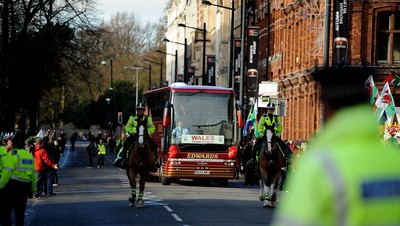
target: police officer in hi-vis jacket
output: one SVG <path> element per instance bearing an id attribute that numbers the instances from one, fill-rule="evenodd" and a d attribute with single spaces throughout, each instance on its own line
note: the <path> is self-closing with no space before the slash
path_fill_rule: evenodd
<path id="1" fill-rule="evenodd" d="M 24 225 L 25 216 L 24 216 L 28 196 L 31 197 L 36 190 L 36 175 L 34 159 L 31 153 L 25 149 L 24 135 L 21 131 L 17 131 L 13 138 L 13 151 L 8 152 L 3 162 L 3 169 L 1 174 L 0 183 L 1 202 L 0 203 L 0 221 L 1 225 L 11 225 L 11 212 L 14 210 L 16 225 Z"/>
<path id="2" fill-rule="evenodd" d="M 150 147 L 153 152 L 155 156 L 155 161 L 151 170 L 152 172 L 156 172 L 160 165 L 157 160 L 157 146 L 154 141 L 151 137 L 155 131 L 155 127 L 151 117 L 144 114 L 145 106 L 140 102 L 136 107 L 136 115 L 130 117 L 125 127 L 126 131 L 129 135 L 124 142 L 123 147 L 119 152 L 115 161 L 114 166 L 124 169 L 128 166 L 126 161 L 128 149 L 136 142 L 134 134 L 137 132 L 136 129 L 139 119 L 140 121 L 147 120 L 147 131 L 149 136 L 148 140 Z"/>

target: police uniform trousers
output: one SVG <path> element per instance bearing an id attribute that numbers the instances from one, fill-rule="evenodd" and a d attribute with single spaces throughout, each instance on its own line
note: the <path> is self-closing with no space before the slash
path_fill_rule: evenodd
<path id="1" fill-rule="evenodd" d="M 17 226 L 24 225 L 25 215 L 24 217 L 27 202 L 27 198 L 31 188 L 31 183 L 23 182 L 18 181 L 11 179 L 3 189 L 0 189 L 0 200 L 1 198 L 0 207 L 0 222 L 2 226 L 12 226 L 11 214 L 14 210 L 15 218 L 15 225 Z"/>

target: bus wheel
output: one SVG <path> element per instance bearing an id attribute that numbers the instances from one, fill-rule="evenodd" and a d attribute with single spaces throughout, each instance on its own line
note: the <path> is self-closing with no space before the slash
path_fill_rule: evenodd
<path id="1" fill-rule="evenodd" d="M 228 179 L 221 179 L 219 180 L 218 181 L 218 186 L 223 187 L 227 187 L 228 185 Z"/>
<path id="2" fill-rule="evenodd" d="M 171 183 L 171 179 L 170 178 L 162 177 L 161 176 L 161 181 L 162 185 L 170 185 Z"/>

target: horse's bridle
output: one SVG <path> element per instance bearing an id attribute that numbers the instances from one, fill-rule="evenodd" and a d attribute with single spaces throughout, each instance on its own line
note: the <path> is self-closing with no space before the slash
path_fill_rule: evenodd
<path id="1" fill-rule="evenodd" d="M 266 134 L 265 135 L 267 139 L 266 138 L 267 143 L 266 141 L 267 145 L 267 154 L 272 154 L 272 139 L 274 135 L 274 133 L 270 130 L 266 130 Z"/>
<path id="2" fill-rule="evenodd" d="M 144 129 L 145 129 L 143 125 L 142 124 L 139 128 L 138 139 L 137 138 L 137 143 L 139 146 L 139 147 L 143 148 L 147 143 L 146 141 L 145 143 L 144 136 Z"/>

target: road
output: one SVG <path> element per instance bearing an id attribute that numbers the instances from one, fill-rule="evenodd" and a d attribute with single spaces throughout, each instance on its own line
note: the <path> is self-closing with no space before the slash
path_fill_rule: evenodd
<path id="1" fill-rule="evenodd" d="M 219 187 L 215 184 L 200 185 L 188 180 L 164 186 L 159 182 L 147 182 L 145 192 L 145 208 L 129 207 L 128 199 L 130 192 L 130 187 L 125 172 L 111 165 L 115 155 L 111 154 L 107 156 L 104 169 L 97 169 L 97 167 L 88 167 L 88 160 L 84 148 L 86 143 L 77 143 L 74 151 L 67 149 L 60 162 L 59 177 L 59 185 L 54 189 L 58 195 L 29 199 L 26 214 L 26 225 L 55 225 L 59 226 L 74 225 L 147 225 L 196 226 L 211 225 L 228 226 L 269 225 L 273 216 L 274 209 L 262 208 L 263 203 L 258 200 L 258 186 L 243 186 L 243 178 L 230 180 L 227 187 Z"/>

